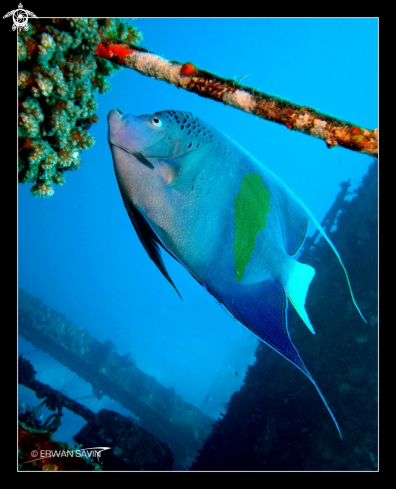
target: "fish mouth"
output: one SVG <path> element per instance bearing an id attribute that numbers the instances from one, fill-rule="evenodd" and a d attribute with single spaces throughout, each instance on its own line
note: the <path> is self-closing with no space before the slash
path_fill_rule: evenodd
<path id="1" fill-rule="evenodd" d="M 115 144 L 111 142 L 111 126 L 117 126 L 123 122 L 122 112 L 119 108 L 115 110 L 111 110 L 108 114 L 107 119 L 109 128 L 108 133 L 108 141 L 111 149 L 114 147 L 116 147 L 136 158 L 137 160 L 145 166 L 151 169 L 155 168 L 153 164 L 141 153 L 143 152 L 132 151 L 122 146 Z"/>
<path id="2" fill-rule="evenodd" d="M 140 152 L 137 152 L 131 151 L 125 148 L 110 142 L 109 141 L 111 149 L 114 146 L 129 154 L 133 156 L 141 163 L 145 166 L 151 169 L 155 168 L 153 164 Z"/>
<path id="3" fill-rule="evenodd" d="M 145 166 L 150 169 L 155 169 L 155 166 L 147 158 L 168 158 L 168 156 L 157 155 L 153 155 L 147 156 L 143 155 L 142 151 L 134 151 L 118 144 L 113 143 L 111 140 L 113 131 L 117 132 L 118 127 L 122 126 L 124 122 L 124 118 L 120 109 L 118 109 L 109 111 L 107 118 L 108 126 L 108 141 L 111 151 L 113 147 L 116 147 L 136 158 L 137 160 Z"/>

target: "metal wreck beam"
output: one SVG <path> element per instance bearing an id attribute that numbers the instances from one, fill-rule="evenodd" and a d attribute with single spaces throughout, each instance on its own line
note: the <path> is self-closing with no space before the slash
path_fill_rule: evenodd
<path id="1" fill-rule="evenodd" d="M 189 62 L 183 64 L 176 61 L 170 61 L 139 47 L 105 39 L 97 46 L 95 55 L 109 60 L 121 66 L 132 69 L 146 76 L 169 83 L 179 88 L 195 93 L 200 96 L 212 99 L 267 120 L 283 125 L 292 130 L 324 140 L 329 149 L 338 145 L 351 150 L 378 157 L 378 129 L 367 129 L 319 112 L 309 107 L 299 105 L 240 84 L 234 80 L 226 79 L 212 73 L 197 68 Z"/>
<path id="2" fill-rule="evenodd" d="M 19 287 L 19 334 L 27 340 L 53 357 L 92 385 L 94 393 L 105 394 L 117 401 L 139 417 L 141 426 L 168 444 L 175 456 L 176 463 L 182 463 L 188 457 L 194 456 L 210 432 L 214 420 L 186 401 L 171 388 L 167 388 L 157 382 L 155 378 L 142 372 L 128 355 L 121 356 L 115 350 L 115 346 L 110 340 L 102 343 L 93 338 L 88 331 L 80 328 L 71 322 L 63 315 L 46 306 L 40 299 L 35 298 Z"/>

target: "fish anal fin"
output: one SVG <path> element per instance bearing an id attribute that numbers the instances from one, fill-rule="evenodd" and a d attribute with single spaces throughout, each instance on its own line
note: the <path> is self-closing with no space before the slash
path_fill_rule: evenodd
<path id="1" fill-rule="evenodd" d="M 253 284 L 241 284 L 225 297 L 220 293 L 212 293 L 218 301 L 224 305 L 234 318 L 250 329 L 254 333 L 265 343 L 279 353 L 304 373 L 313 384 L 335 424 L 341 438 L 341 432 L 338 424 L 327 402 L 301 358 L 289 335 L 287 323 L 287 297 L 284 287 L 272 278 L 265 281 Z"/>
<path id="2" fill-rule="evenodd" d="M 210 290 L 217 300 L 227 308 L 234 318 L 250 329 L 254 333 L 262 340 L 299 368 L 303 369 L 304 365 L 289 336 L 287 325 L 287 309 L 288 303 L 286 293 L 283 286 L 272 278 L 258 283 L 250 284 L 240 284 L 230 293 L 223 297 L 221 293 Z"/>

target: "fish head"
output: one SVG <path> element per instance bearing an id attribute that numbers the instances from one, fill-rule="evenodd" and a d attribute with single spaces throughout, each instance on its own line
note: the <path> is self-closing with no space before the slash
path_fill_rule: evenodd
<path id="1" fill-rule="evenodd" d="M 136 116 L 129 114 L 124 116 L 119 109 L 110 111 L 107 118 L 108 122 L 108 141 L 113 153 L 120 154 L 116 148 L 134 156 L 145 153 L 148 148 L 162 139 L 165 134 L 165 129 L 161 119 L 153 115 L 146 115 Z M 145 163 L 150 168 L 154 167 L 148 162 Z M 144 162 L 143 158 L 140 163 Z"/>
<path id="2" fill-rule="evenodd" d="M 119 110 L 111 110 L 108 115 L 108 140 L 112 153 L 117 179 L 122 181 L 126 184 L 138 175 L 142 174 L 161 185 L 170 185 L 179 190 L 185 189 L 195 177 L 204 163 L 208 146 L 214 143 L 214 129 L 208 126 L 202 121 L 190 113 L 172 110 L 162 111 L 149 115 L 134 116 L 129 114 L 124 116 Z"/>

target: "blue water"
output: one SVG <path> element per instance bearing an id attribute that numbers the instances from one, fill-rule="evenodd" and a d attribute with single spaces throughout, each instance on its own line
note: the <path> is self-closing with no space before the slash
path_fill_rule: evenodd
<path id="1" fill-rule="evenodd" d="M 111 78 L 112 91 L 98 96 L 100 121 L 89 130 L 97 142 L 93 148 L 83 152 L 81 170 L 65 173 L 67 183 L 62 187 L 55 187 L 56 194 L 48 199 L 33 198 L 27 185 L 19 185 L 18 234 L 18 285 L 100 340 L 112 339 L 120 354 L 130 352 L 140 368 L 166 386 L 171 386 L 189 402 L 201 408 L 216 379 L 229 369 L 232 355 L 237 355 L 237 344 L 250 333 L 221 309 L 187 271 L 168 256 L 163 257 L 169 272 L 182 296 L 183 302 L 147 256 L 134 231 L 123 205 L 114 174 L 112 160 L 107 141 L 107 113 L 114 108 L 137 115 L 169 109 L 189 111 L 231 136 L 286 182 L 321 221 L 339 190 L 339 183 L 350 178 L 355 188 L 373 158 L 341 148 L 327 149 L 324 142 L 295 132 L 245 113 L 125 69 Z M 370 129 L 378 127 L 378 21 L 374 19 L 137 19 L 134 23 L 144 34 L 142 45 L 164 58 L 193 63 L 200 68 L 227 78 L 243 79 L 243 84 Z M 37 378 L 75 397 L 92 394 L 90 385 L 77 382 L 72 374 L 45 355 L 36 353 L 29 357 L 38 371 Z M 220 406 L 241 383 L 244 375 L 236 376 L 212 413 L 220 412 Z M 87 400 L 86 405 L 96 411 L 98 400 Z M 20 339 L 21 353 L 33 348 Z M 252 355 L 244 359 L 246 365 L 254 360 Z"/>

